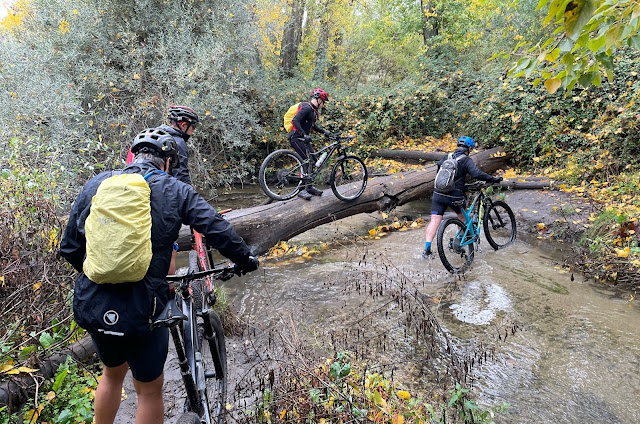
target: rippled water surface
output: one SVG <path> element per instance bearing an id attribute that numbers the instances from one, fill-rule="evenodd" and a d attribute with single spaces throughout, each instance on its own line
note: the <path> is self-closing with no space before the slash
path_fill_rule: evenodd
<path id="1" fill-rule="evenodd" d="M 493 359 L 474 368 L 472 380 L 481 405 L 488 406 L 509 402 L 509 414 L 497 416 L 496 421 L 502 423 L 640 423 L 640 313 L 636 301 L 628 301 L 629 295 L 587 282 L 578 274 L 574 281 L 558 265 L 564 244 L 537 246 L 537 240 L 518 241 L 507 249 L 495 252 L 484 242 L 477 254 L 471 271 L 460 280 L 446 273 L 438 258 L 427 262 L 420 257 L 424 241 L 424 228 L 402 232 L 395 232 L 376 240 L 366 241 L 369 258 L 378 256 L 414 280 L 419 280 L 426 297 L 435 298 L 446 292 L 446 299 L 432 305 L 441 324 L 450 335 L 462 344 L 476 339 L 491 343 L 494 348 Z M 355 234 L 364 234 L 378 223 L 379 214 L 354 217 L 320 227 L 297 237 L 292 243 L 311 245 L 345 239 L 330 249 L 304 260 L 264 263 L 263 277 L 235 279 L 226 284 L 230 297 L 241 312 L 259 320 L 275 308 L 291 312 L 310 328 L 321 324 L 337 326 L 357 317 L 361 304 L 348 305 L 338 284 L 326 284 L 344 279 L 345 265 L 357 263 L 356 248 L 346 240 Z M 412 217 L 427 214 L 427 205 L 418 203 L 401 207 L 398 214 Z M 519 329 L 514 334 L 505 330 L 505 323 L 515 323 Z"/>

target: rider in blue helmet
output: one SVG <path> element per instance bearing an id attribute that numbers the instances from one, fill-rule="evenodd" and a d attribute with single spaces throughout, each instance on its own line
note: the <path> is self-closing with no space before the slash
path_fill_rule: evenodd
<path id="1" fill-rule="evenodd" d="M 452 154 L 452 158 L 456 160 L 457 166 L 453 190 L 445 193 L 434 190 L 432 201 L 432 208 L 431 219 L 426 229 L 425 245 L 422 257 L 427 259 L 432 257 L 431 247 L 432 241 L 436 233 L 445 211 L 449 206 L 457 214 L 460 220 L 464 222 L 465 218 L 461 211 L 461 206 L 464 202 L 465 184 L 465 180 L 468 174 L 471 178 L 492 182 L 498 182 L 502 181 L 502 177 L 494 177 L 480 170 L 469 156 L 470 151 L 476 147 L 476 143 L 473 138 L 466 136 L 461 136 L 457 142 L 457 147 Z M 445 155 L 437 164 L 439 170 L 449 155 Z"/>

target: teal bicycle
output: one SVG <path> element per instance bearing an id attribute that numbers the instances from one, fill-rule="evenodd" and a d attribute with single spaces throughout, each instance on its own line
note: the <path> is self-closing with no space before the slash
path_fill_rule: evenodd
<path id="1" fill-rule="evenodd" d="M 478 248 L 480 243 L 481 223 L 484 230 L 485 238 L 494 250 L 502 249 L 513 242 L 516 238 L 516 223 L 514 214 L 511 208 L 502 200 L 492 200 L 491 195 L 495 184 L 479 181 L 467 184 L 467 191 L 475 194 L 469 208 L 462 207 L 462 213 L 465 219 L 465 223 L 456 217 L 447 218 L 438 226 L 437 239 L 437 248 L 440 259 L 447 270 L 452 273 L 461 273 L 466 271 L 473 262 L 475 252 Z"/>

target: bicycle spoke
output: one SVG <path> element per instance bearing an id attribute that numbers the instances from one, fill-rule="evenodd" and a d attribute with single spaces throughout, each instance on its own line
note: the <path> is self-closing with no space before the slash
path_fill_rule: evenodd
<path id="1" fill-rule="evenodd" d="M 447 270 L 454 273 L 463 272 L 470 265 L 473 260 L 474 252 L 474 244 L 470 238 L 464 235 L 466 226 L 459 220 L 454 218 L 450 218 L 442 222 L 438 229 L 437 238 L 437 245 L 439 257 Z"/>
<path id="2" fill-rule="evenodd" d="M 268 156 L 263 163 L 259 172 L 259 181 L 263 190 L 267 195 L 275 200 L 286 200 L 296 195 L 302 185 L 303 167 L 302 161 L 295 152 L 286 150 L 279 150 Z"/>
<path id="3" fill-rule="evenodd" d="M 516 223 L 514 215 L 512 211 L 508 205 L 502 201 L 499 200 L 494 202 L 485 213 L 483 224 L 486 239 L 492 247 L 497 250 L 506 246 L 516 239 Z"/>
<path id="4" fill-rule="evenodd" d="M 332 171 L 331 180 L 331 186 L 334 193 L 339 199 L 347 201 L 355 199 L 362 194 L 366 186 L 368 175 L 365 164 L 358 158 L 354 156 L 347 156 L 336 163 Z"/>

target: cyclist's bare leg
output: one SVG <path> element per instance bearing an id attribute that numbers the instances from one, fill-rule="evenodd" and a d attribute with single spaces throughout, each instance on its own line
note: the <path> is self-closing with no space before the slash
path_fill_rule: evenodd
<path id="1" fill-rule="evenodd" d="M 164 407 L 162 390 L 163 388 L 163 373 L 157 379 L 150 382 L 144 383 L 133 379 L 134 386 L 138 397 L 138 403 L 135 424 L 151 424 L 162 423 L 164 418 Z"/>
<path id="2" fill-rule="evenodd" d="M 433 239 L 441 222 L 443 217 L 442 215 L 432 214 L 431 219 L 426 229 L 425 240 L 428 243 L 432 242 Z"/>
<path id="3" fill-rule="evenodd" d="M 121 401 L 123 380 L 129 368 L 126 362 L 117 367 L 109 367 L 103 366 L 103 373 L 95 393 L 95 400 L 94 411 L 95 415 L 94 420 L 94 424 L 111 424 L 113 423 Z"/>

